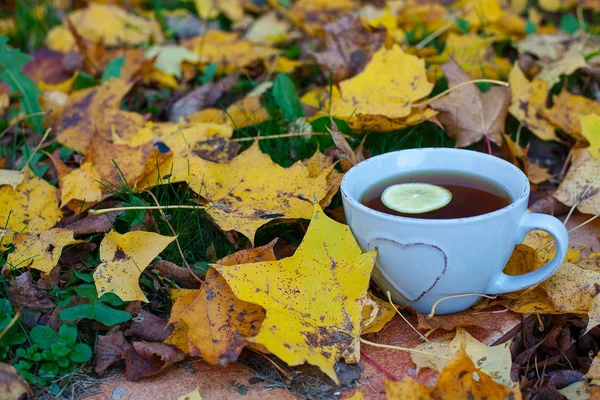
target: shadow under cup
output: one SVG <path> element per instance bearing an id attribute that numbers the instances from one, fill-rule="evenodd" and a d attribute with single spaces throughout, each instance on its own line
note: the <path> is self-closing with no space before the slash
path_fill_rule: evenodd
<path id="1" fill-rule="evenodd" d="M 341 190 L 345 214 L 348 224 L 363 252 L 377 248 L 378 254 L 372 278 L 383 292 L 389 291 L 395 303 L 405 305 L 409 304 L 420 313 L 429 313 L 438 300 L 450 296 L 469 294 L 496 294 L 519 290 L 540 282 L 550 276 L 558 267 L 566 252 L 567 234 L 561 223 L 553 217 L 537 214 L 528 214 L 526 210 L 530 187 L 527 177 L 515 166 L 499 158 L 474 151 L 455 149 L 430 148 L 405 150 L 383 154 L 359 163 L 347 172 L 342 181 Z M 500 186 L 510 195 L 512 202 L 505 207 L 489 213 L 472 217 L 452 219 L 424 219 L 395 216 L 371 209 L 360 203 L 365 192 L 378 183 L 398 176 L 419 172 L 450 173 L 474 175 Z M 521 243 L 526 233 L 534 228 L 548 231 L 557 241 L 557 254 L 551 262 L 537 271 L 517 277 L 510 277 L 502 272 L 515 246 Z M 480 296 L 468 295 L 441 301 L 436 305 L 435 314 L 444 314 L 464 310 L 479 300 Z"/>

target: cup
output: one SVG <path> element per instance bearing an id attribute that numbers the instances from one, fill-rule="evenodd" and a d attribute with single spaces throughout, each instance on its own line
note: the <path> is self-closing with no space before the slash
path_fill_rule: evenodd
<path id="1" fill-rule="evenodd" d="M 527 213 L 530 184 L 525 174 L 513 165 L 497 157 L 469 150 L 438 148 L 426 148 L 391 152 L 368 159 L 351 168 L 345 175 L 340 186 L 346 219 L 360 247 L 365 251 L 377 249 L 377 257 L 372 279 L 384 292 L 389 291 L 394 302 L 404 305 L 410 305 L 418 312 L 428 314 L 436 302 L 448 296 L 471 294 L 494 295 L 516 291 L 538 284 L 552 275 L 559 267 L 566 254 L 569 235 L 560 220 L 548 215 Z M 383 213 L 364 206 L 360 201 L 365 192 L 376 183 L 401 175 L 418 172 L 460 173 L 479 176 L 504 188 L 513 201 L 505 207 L 490 213 L 472 217 L 451 219 L 424 219 L 401 217 Z M 537 270 L 518 276 L 505 275 L 503 270 L 515 246 L 521 242 L 529 231 L 538 229 L 548 232 L 556 242 L 557 251 L 553 259 Z M 435 314 L 447 314 L 467 309 L 482 297 L 473 295 L 444 299 L 436 305 Z"/>

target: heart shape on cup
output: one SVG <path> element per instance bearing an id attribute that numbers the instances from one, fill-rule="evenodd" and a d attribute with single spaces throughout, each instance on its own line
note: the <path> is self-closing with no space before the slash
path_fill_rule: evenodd
<path id="1" fill-rule="evenodd" d="M 412 302 L 418 301 L 432 289 L 445 274 L 447 266 L 447 255 L 437 246 L 421 242 L 415 243 L 401 244 L 394 240 L 385 238 L 376 238 L 369 241 L 369 249 L 377 248 L 378 252 L 376 264 L 380 273 L 403 297 Z"/>

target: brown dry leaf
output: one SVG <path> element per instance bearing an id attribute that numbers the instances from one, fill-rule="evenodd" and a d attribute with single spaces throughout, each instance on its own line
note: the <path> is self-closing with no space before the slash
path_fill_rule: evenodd
<path id="1" fill-rule="evenodd" d="M 98 375 L 102 376 L 109 367 L 120 362 L 123 358 L 123 354 L 128 351 L 131 347 L 119 327 L 116 327 L 105 335 L 99 335 L 96 347 L 95 371 Z"/>
<path id="2" fill-rule="evenodd" d="M 485 137 L 497 144 L 501 144 L 511 94 L 509 88 L 496 86 L 492 87 L 483 94 L 475 84 L 471 84 L 458 88 L 447 95 L 431 103 L 430 107 L 441 112 L 436 117 L 441 123 L 449 136 L 456 138 L 456 147 L 465 147 L 477 142 Z M 453 59 L 442 66 L 450 87 L 469 81 L 469 76 Z"/>
<path id="3" fill-rule="evenodd" d="M 114 293 L 124 301 L 133 301 L 137 300 L 148 301 L 139 285 L 139 277 L 152 260 L 170 244 L 176 238 L 161 235 L 150 232 L 137 231 L 126 233 L 122 235 L 112 230 L 105 236 L 100 245 L 100 258 L 102 263 L 98 265 L 93 275 L 99 298 L 105 293 Z"/>
<path id="4" fill-rule="evenodd" d="M 527 154 L 529 147 L 524 148 L 519 145 L 507 134 L 503 134 L 502 149 L 505 155 L 506 159 L 522 170 L 526 172 L 529 165 L 529 159 L 527 158 Z"/>
<path id="5" fill-rule="evenodd" d="M 318 0 L 297 0 L 287 13 L 288 18 L 297 26 L 304 30 L 311 36 L 322 35 L 324 27 L 328 23 L 333 21 L 342 15 L 360 6 L 359 2 L 352 0 L 330 0 L 326 1 Z"/>
<path id="6" fill-rule="evenodd" d="M 125 369 L 125 376 L 128 381 L 135 382 L 144 377 L 152 376 L 167 368 L 172 364 L 183 360 L 185 356 L 182 352 L 175 348 L 166 344 L 150 342 L 133 342 L 132 345 L 124 354 L 126 368 Z"/>
<path id="7" fill-rule="evenodd" d="M 17 370 L 11 365 L 4 363 L 0 363 L 0 398 L 3 400 L 18 400 L 25 397 L 22 396 L 34 395 L 28 384 L 19 374 Z"/>
<path id="8" fill-rule="evenodd" d="M 280 50 L 266 46 L 259 45 L 248 40 L 244 40 L 240 38 L 238 33 L 215 30 L 210 30 L 204 35 L 193 38 L 183 42 L 181 44 L 200 56 L 203 64 L 218 63 L 226 73 L 230 74 L 249 66 L 254 63 L 278 54 Z"/>
<path id="9" fill-rule="evenodd" d="M 358 158 L 343 135 L 339 130 L 332 118 L 331 121 L 331 129 L 328 130 L 332 138 L 334 143 L 338 149 L 342 152 L 345 159 L 349 162 L 351 167 L 359 163 Z"/>
<path id="10" fill-rule="evenodd" d="M 259 333 L 250 340 L 263 346 L 292 367 L 307 362 L 318 367 L 338 384 L 338 380 L 333 366 L 342 356 L 349 364 L 359 361 L 359 342 L 361 314 L 365 303 L 370 275 L 375 259 L 375 251 L 363 254 L 348 227 L 332 220 L 323 213 L 319 206 L 315 206 L 313 217 L 303 240 L 293 256 L 277 261 L 255 263 L 231 266 L 212 265 L 225 279 L 238 298 L 262 306 L 267 312 Z"/>
<path id="11" fill-rule="evenodd" d="M 156 342 L 161 342 L 169 336 L 173 329 L 169 325 L 168 321 L 164 320 L 149 312 L 141 309 L 132 319 L 128 329 L 123 333 L 127 336 L 132 336 L 140 338 L 147 341 Z"/>
<path id="12" fill-rule="evenodd" d="M 573 73 L 578 69 L 586 66 L 588 64 L 582 54 L 584 47 L 582 43 L 577 43 L 570 46 L 567 52 L 558 60 L 542 67 L 542 71 L 534 78 L 547 81 L 550 88 L 555 84 L 560 81 L 561 75 L 569 75 Z"/>
<path id="13" fill-rule="evenodd" d="M 328 180 L 333 165 L 316 177 L 311 177 L 309 169 L 302 163 L 298 162 L 288 168 L 284 168 L 273 162 L 268 155 L 261 152 L 257 142 L 247 150 L 226 164 L 218 164 L 194 158 L 190 168 L 191 175 L 187 177 L 190 188 L 208 200 L 207 212 L 224 231 L 235 230 L 243 234 L 253 242 L 256 230 L 273 219 L 284 218 L 309 218 L 312 214 L 313 204 L 322 201 L 332 189 Z"/>
<path id="14" fill-rule="evenodd" d="M 553 196 L 562 203 L 568 206 L 572 206 L 577 203 L 577 210 L 585 214 L 595 214 L 600 213 L 600 181 L 599 177 L 600 165 L 600 160 L 593 157 L 587 149 L 572 149 L 572 162 L 568 172 Z"/>
<path id="15" fill-rule="evenodd" d="M 520 52 L 532 54 L 534 55 L 544 62 L 550 62 L 558 60 L 564 55 L 568 48 L 569 43 L 572 41 L 572 37 L 562 33 L 558 33 L 554 34 L 530 34 L 524 39 L 515 44 Z"/>
<path id="16" fill-rule="evenodd" d="M 259 44 L 270 45 L 288 39 L 288 33 L 291 28 L 291 24 L 285 19 L 280 19 L 275 11 L 271 11 L 261 15 L 260 17 L 256 19 L 245 34 L 243 38 Z"/>
<path id="17" fill-rule="evenodd" d="M 538 184 L 544 182 L 553 177 L 553 175 L 549 173 L 549 169 L 541 166 L 536 163 L 530 163 L 527 170 L 527 177 L 531 183 Z"/>
<path id="18" fill-rule="evenodd" d="M 55 305 L 48 297 L 47 293 L 33 285 L 30 272 L 26 272 L 10 280 L 10 284 L 8 289 L 10 302 L 16 309 L 51 309 L 55 307 Z"/>
<path id="19" fill-rule="evenodd" d="M 99 136 L 107 140 L 111 139 L 113 130 L 122 138 L 126 139 L 136 134 L 146 121 L 140 114 L 120 110 L 120 103 L 123 96 L 130 90 L 131 86 L 127 81 L 112 78 L 101 85 L 79 91 L 71 95 L 61 114 L 54 120 L 54 129 L 57 133 L 57 138 L 60 143 L 84 155 L 93 137 Z"/>
<path id="20" fill-rule="evenodd" d="M 417 314 L 418 318 L 418 329 L 431 330 L 442 329 L 446 331 L 451 331 L 459 327 L 465 327 L 476 326 L 485 329 L 498 329 L 498 323 L 497 314 L 490 312 L 480 312 L 474 313 L 473 310 L 468 310 L 447 315 L 434 316 L 429 319 L 427 315 Z"/>
<path id="21" fill-rule="evenodd" d="M 49 274 L 50 272 L 57 264 L 64 247 L 69 245 L 84 242 L 80 240 L 73 239 L 74 232 L 61 228 L 55 228 L 42 232 L 39 236 L 27 233 L 23 233 L 16 236 L 13 242 L 15 249 L 7 258 L 7 264 L 10 269 L 19 269 L 27 267 L 41 271 L 45 274 Z"/>
<path id="22" fill-rule="evenodd" d="M 536 79 L 530 82 L 516 63 L 510 73 L 509 77 L 512 93 L 512 97 L 509 112 L 526 127 L 534 133 L 539 138 L 543 140 L 558 140 L 552 125 L 540 116 L 540 112 L 546 108 L 546 100 L 549 88 L 547 81 Z"/>
<path id="23" fill-rule="evenodd" d="M 186 325 L 187 329 L 188 347 L 192 356 L 199 356 L 209 363 L 214 365 L 225 366 L 231 362 L 235 362 L 240 353 L 247 343 L 247 338 L 256 335 L 264 318 L 264 311 L 260 306 L 237 299 L 224 279 L 212 268 L 207 273 L 205 282 L 200 290 L 189 293 L 174 304 L 171 313 L 170 323 Z M 278 240 L 274 240 L 268 245 L 238 252 L 217 261 L 218 265 L 228 266 L 277 260 L 272 250 Z"/>
<path id="24" fill-rule="evenodd" d="M 23 73 L 32 79 L 40 88 L 41 85 L 43 89 L 48 90 L 45 86 L 50 85 L 58 85 L 72 78 L 74 72 L 66 70 L 63 60 L 64 54 L 50 50 L 45 47 L 28 54 L 34 58 L 23 67 Z"/>
<path id="25" fill-rule="evenodd" d="M 484 372 L 476 366 L 467 354 L 464 342 L 443 370 L 435 385 L 431 387 L 418 383 L 407 375 L 399 382 L 386 381 L 386 392 L 388 400 L 418 399 L 431 400 L 444 398 L 461 399 L 467 397 L 478 399 L 488 398 L 492 399 L 520 400 L 522 396 L 518 387 L 511 389 L 495 382 Z"/>
<path id="26" fill-rule="evenodd" d="M 553 107 L 548 109 L 541 109 L 540 114 L 551 123 L 577 140 L 584 140 L 581 129 L 579 118 L 581 116 L 592 114 L 600 114 L 600 103 L 585 97 L 571 94 L 565 89 L 558 95 L 553 96 Z"/>
<path id="27" fill-rule="evenodd" d="M 189 289 L 198 287 L 200 282 L 200 276 L 197 280 L 188 268 L 181 267 L 171 262 L 164 260 L 158 260 L 151 265 L 150 269 L 158 272 L 161 277 L 174 281 L 179 287 Z"/>
<path id="28" fill-rule="evenodd" d="M 362 71 L 376 51 L 380 48 L 384 41 L 385 35 L 385 31 L 380 29 L 372 31 L 366 29 L 361 20 L 357 15 L 349 15 L 347 14 L 342 16 L 335 21 L 324 26 L 326 50 L 318 53 L 310 52 L 315 58 L 326 76 L 333 72 L 333 82 L 337 83 L 343 80 L 351 77 Z"/>

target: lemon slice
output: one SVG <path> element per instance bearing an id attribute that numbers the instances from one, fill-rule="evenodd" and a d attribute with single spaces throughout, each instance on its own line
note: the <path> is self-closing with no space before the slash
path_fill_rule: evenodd
<path id="1" fill-rule="evenodd" d="M 385 189 L 381 196 L 381 200 L 385 206 L 398 212 L 409 214 L 418 214 L 433 211 L 441 208 L 447 205 L 452 199 L 452 193 L 445 188 L 436 185 L 423 183 L 406 183 L 393 185 Z"/>

